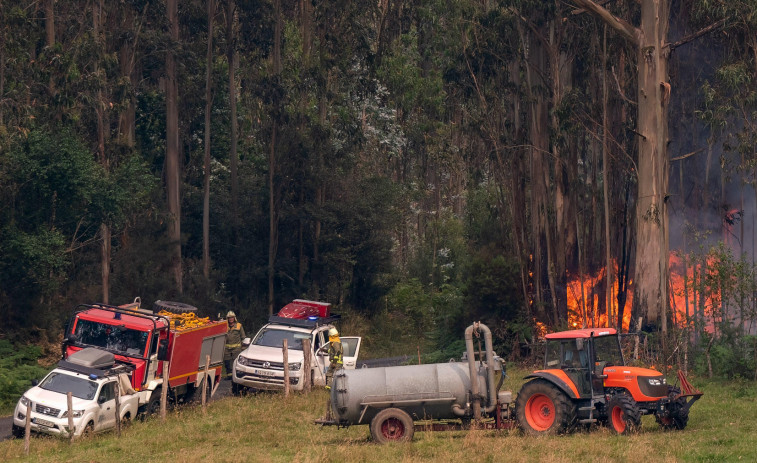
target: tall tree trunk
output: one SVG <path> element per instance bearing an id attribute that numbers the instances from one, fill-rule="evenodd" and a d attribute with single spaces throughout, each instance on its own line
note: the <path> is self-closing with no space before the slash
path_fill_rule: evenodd
<path id="1" fill-rule="evenodd" d="M 213 30 L 215 10 L 215 0 L 207 0 L 207 10 L 208 32 L 206 56 L 206 77 L 205 100 L 205 115 L 204 160 L 203 164 L 204 168 L 203 189 L 203 274 L 206 280 L 209 280 L 210 270 L 209 230 L 210 198 L 210 163 L 211 141 L 212 81 L 213 47 Z M 233 134 L 231 138 L 236 138 Z"/>
<path id="2" fill-rule="evenodd" d="M 275 263 L 278 241 L 278 213 L 276 205 L 275 173 L 276 163 L 276 151 L 279 109 L 280 102 L 275 101 L 271 119 L 272 126 L 269 159 L 269 241 L 268 264 L 268 310 L 269 316 L 273 314 L 275 299 L 274 289 Z M 274 7 L 275 22 L 274 33 L 273 72 L 278 79 L 282 70 L 281 53 L 283 27 L 281 13 L 281 0 L 274 0 Z"/>
<path id="3" fill-rule="evenodd" d="M 231 183 L 232 220 L 233 232 L 233 238 L 236 244 L 239 221 L 238 204 L 239 191 L 238 180 L 238 155 L 237 151 L 238 139 L 237 97 L 236 71 L 238 64 L 238 56 L 236 47 L 237 33 L 237 21 L 236 0 L 228 0 L 227 5 L 226 25 L 227 47 L 227 60 L 229 68 L 229 83 L 230 137 L 229 160 Z"/>
<path id="4" fill-rule="evenodd" d="M 175 49 L 179 44 L 179 30 L 177 0 L 166 0 L 166 4 L 170 43 L 166 58 L 166 171 L 167 199 L 169 212 L 168 233 L 171 249 L 171 265 L 176 288 L 179 294 L 183 294 L 181 243 L 180 176 L 178 109 L 178 97 Z"/>
<path id="5" fill-rule="evenodd" d="M 109 132 L 109 125 L 106 121 L 106 103 L 103 96 L 103 90 L 100 86 L 96 91 L 95 106 L 97 141 L 97 158 L 107 176 L 109 172 L 109 165 L 106 150 L 106 138 Z M 109 303 L 111 248 L 111 229 L 109 224 L 102 222 L 100 226 L 101 252 L 101 274 L 102 302 Z M 105 42 L 101 34 L 104 9 L 104 0 L 100 0 L 93 8 L 92 19 L 93 34 L 98 52 L 98 56 L 95 60 L 93 69 L 95 74 L 99 74 L 100 70 L 99 61 L 99 56 L 104 56 L 107 52 L 105 48 Z"/>
<path id="6" fill-rule="evenodd" d="M 664 336 L 667 332 L 668 281 L 669 268 L 668 215 L 666 200 L 668 192 L 668 159 L 667 154 L 668 132 L 668 106 L 671 88 L 668 78 L 668 62 L 670 50 L 666 45 L 670 11 L 670 0 L 640 0 L 641 7 L 640 26 L 636 28 L 626 21 L 616 17 L 592 0 L 573 0 L 574 3 L 602 19 L 636 47 L 637 51 L 638 103 L 638 161 L 637 168 L 638 188 L 636 206 L 636 241 L 635 290 L 634 305 L 644 308 L 648 323 L 660 324 Z"/>
<path id="7" fill-rule="evenodd" d="M 602 142 L 603 176 L 603 196 L 605 239 L 605 265 L 606 269 L 605 274 L 606 277 L 605 288 L 608 327 L 612 326 L 613 322 L 612 299 L 612 281 L 613 267 L 611 257 L 610 224 L 609 191 L 609 178 L 610 171 L 609 167 L 608 146 L 608 132 L 609 128 L 608 119 L 608 99 L 607 78 L 606 74 L 607 66 L 607 27 L 606 24 L 603 29 L 602 72 L 602 107 L 603 119 Z M 622 328 L 622 321 L 618 321 L 620 330 Z"/>

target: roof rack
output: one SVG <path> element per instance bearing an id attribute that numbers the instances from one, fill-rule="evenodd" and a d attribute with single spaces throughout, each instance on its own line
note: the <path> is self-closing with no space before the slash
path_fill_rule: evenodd
<path id="1" fill-rule="evenodd" d="M 341 319 L 341 315 L 333 315 L 326 317 L 321 317 L 314 319 L 298 319 L 275 316 L 269 316 L 269 323 L 273 323 L 290 326 L 308 328 L 313 328 L 332 323 Z"/>
<path id="2" fill-rule="evenodd" d="M 72 371 L 90 376 L 103 377 L 124 373 L 128 373 L 134 369 L 134 366 L 130 364 L 117 362 L 113 367 L 105 369 L 92 368 L 64 360 L 60 360 L 57 365 L 60 368 L 67 370 Z"/>

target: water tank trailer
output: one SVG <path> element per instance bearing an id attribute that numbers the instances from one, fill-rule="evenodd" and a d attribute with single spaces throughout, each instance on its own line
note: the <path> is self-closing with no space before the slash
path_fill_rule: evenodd
<path id="1" fill-rule="evenodd" d="M 447 363 L 341 370 L 335 374 L 330 399 L 330 416 L 316 421 L 317 424 L 344 427 L 352 425 L 369 424 L 372 437 L 376 442 L 407 441 L 412 439 L 416 421 L 424 420 L 423 429 L 446 430 L 463 429 L 474 419 L 480 428 L 501 429 L 513 427 L 512 392 L 500 391 L 505 375 L 504 362 L 493 353 L 491 331 L 485 324 L 475 323 L 465 330 L 466 355 L 462 361 L 451 361 Z M 480 352 L 480 339 L 483 334 L 485 353 Z M 479 353 L 474 350 L 474 336 L 478 341 Z"/>

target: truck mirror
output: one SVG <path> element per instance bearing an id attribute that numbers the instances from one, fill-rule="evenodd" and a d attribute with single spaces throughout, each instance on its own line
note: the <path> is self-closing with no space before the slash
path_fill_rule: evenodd
<path id="1" fill-rule="evenodd" d="M 37 379 L 33 379 L 31 380 L 31 384 L 34 388 L 35 387 L 39 384 L 39 380 Z"/>
<path id="2" fill-rule="evenodd" d="M 73 345 L 74 343 L 75 345 L 78 340 L 76 334 L 71 333 L 73 334 L 69 334 L 64 340 L 64 343 L 67 344 Z"/>
<path id="3" fill-rule="evenodd" d="M 158 354 L 158 360 L 163 361 L 168 360 L 168 339 L 161 339 L 159 342 L 158 351 L 157 356 Z"/>
<path id="4" fill-rule="evenodd" d="M 584 339 L 582 338 L 576 338 L 576 347 L 579 351 L 584 349 Z"/>
<path id="5" fill-rule="evenodd" d="M 245 337 L 242 342 L 242 346 L 246 348 L 247 347 L 250 345 L 251 341 L 252 340 L 248 337 Z"/>

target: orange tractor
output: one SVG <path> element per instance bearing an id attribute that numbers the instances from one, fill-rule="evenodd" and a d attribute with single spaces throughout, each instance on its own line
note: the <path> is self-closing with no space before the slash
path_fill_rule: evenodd
<path id="1" fill-rule="evenodd" d="M 653 414 L 663 428 L 684 429 L 687 425 L 690 406 L 703 394 L 691 386 L 682 373 L 678 373 L 680 387 L 669 385 L 662 373 L 652 369 L 626 366 L 616 330 L 611 328 L 590 328 L 553 333 L 546 336 L 545 368 L 526 376 L 531 379 L 523 385 L 517 397 L 515 409 L 518 424 L 528 434 L 536 435 L 568 432 L 578 425 L 603 424 L 619 434 L 628 433 L 639 427 L 642 415 Z"/>

